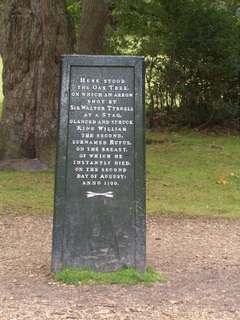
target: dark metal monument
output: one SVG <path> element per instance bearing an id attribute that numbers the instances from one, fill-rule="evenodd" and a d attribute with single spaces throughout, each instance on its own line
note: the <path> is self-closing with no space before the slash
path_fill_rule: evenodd
<path id="1" fill-rule="evenodd" d="M 53 274 L 65 267 L 83 268 L 88 267 L 97 271 L 114 271 L 122 267 L 132 267 L 145 272 L 146 264 L 145 216 L 145 166 L 144 111 L 144 61 L 143 57 L 121 56 L 93 56 L 67 55 L 62 57 L 59 108 L 58 139 L 58 146 L 56 167 L 54 223 L 53 228 L 52 270 Z"/>

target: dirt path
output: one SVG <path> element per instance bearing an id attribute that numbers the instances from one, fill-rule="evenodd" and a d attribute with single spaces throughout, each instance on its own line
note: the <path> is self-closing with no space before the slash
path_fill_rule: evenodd
<path id="1" fill-rule="evenodd" d="M 148 265 L 168 279 L 167 284 L 156 283 L 153 287 L 135 286 L 124 288 L 117 286 L 89 287 L 77 287 L 54 284 L 50 279 L 50 273 L 52 217 L 48 215 L 26 216 L 19 216 L 0 214 L 0 320 L 16 320 L 29 319 L 34 320 L 57 319 L 77 319 L 92 320 L 96 319 L 135 320 L 151 319 L 156 320 L 172 319 L 177 320 L 215 319 L 219 320 L 240 319 L 240 221 L 191 219 L 181 218 L 148 218 L 147 243 L 147 249 Z"/>

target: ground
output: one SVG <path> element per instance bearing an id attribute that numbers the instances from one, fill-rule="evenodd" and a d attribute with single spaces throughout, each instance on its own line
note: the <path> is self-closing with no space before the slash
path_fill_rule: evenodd
<path id="1" fill-rule="evenodd" d="M 240 319 L 240 220 L 209 220 L 201 218 L 171 217 L 147 218 L 147 264 L 167 279 L 167 283 L 155 283 L 151 288 L 140 285 L 127 287 L 113 286 L 86 287 L 81 286 L 77 287 L 54 283 L 51 278 L 50 271 L 51 250 L 52 216 L 48 215 L 15 215 L 8 213 L 0 214 L 0 241 L 1 245 L 0 258 L 0 320 L 16 320 L 29 319 L 33 320 L 62 319 L 72 319 L 97 320 L 101 319 L 128 320 L 138 320 L 149 319 L 154 320 L 215 319 L 219 320 Z"/>

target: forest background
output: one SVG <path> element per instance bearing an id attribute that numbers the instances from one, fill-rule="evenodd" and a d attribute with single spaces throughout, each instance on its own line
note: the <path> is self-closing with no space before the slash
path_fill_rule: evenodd
<path id="1" fill-rule="evenodd" d="M 91 54 L 136 55 L 146 56 L 146 122 L 148 128 L 179 127 L 203 128 L 214 125 L 235 126 L 239 118 L 239 65 L 240 5 L 239 1 L 201 0 L 98 0 L 81 0 L 35 1 L 13 0 L 7 1 L 1 0 L 1 9 L 0 22 L 2 26 L 0 33 L 0 52 L 3 62 L 3 91 L 4 97 L 0 129 L 0 159 L 15 158 L 37 158 L 49 164 L 54 164 L 55 154 L 59 69 L 60 54 Z"/>

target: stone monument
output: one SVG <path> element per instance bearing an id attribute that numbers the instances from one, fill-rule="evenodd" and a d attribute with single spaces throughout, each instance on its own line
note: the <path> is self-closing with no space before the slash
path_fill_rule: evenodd
<path id="1" fill-rule="evenodd" d="M 55 194 L 53 231 L 52 272 L 55 273 L 65 267 L 82 268 L 88 267 L 97 271 L 114 271 L 122 267 L 133 267 L 140 271 L 145 271 L 146 265 L 145 216 L 145 149 L 144 126 L 145 119 L 144 110 L 144 57 L 130 56 L 98 56 L 64 55 L 61 60 L 61 73 L 59 107 L 58 138 L 58 145 L 56 165 Z"/>

